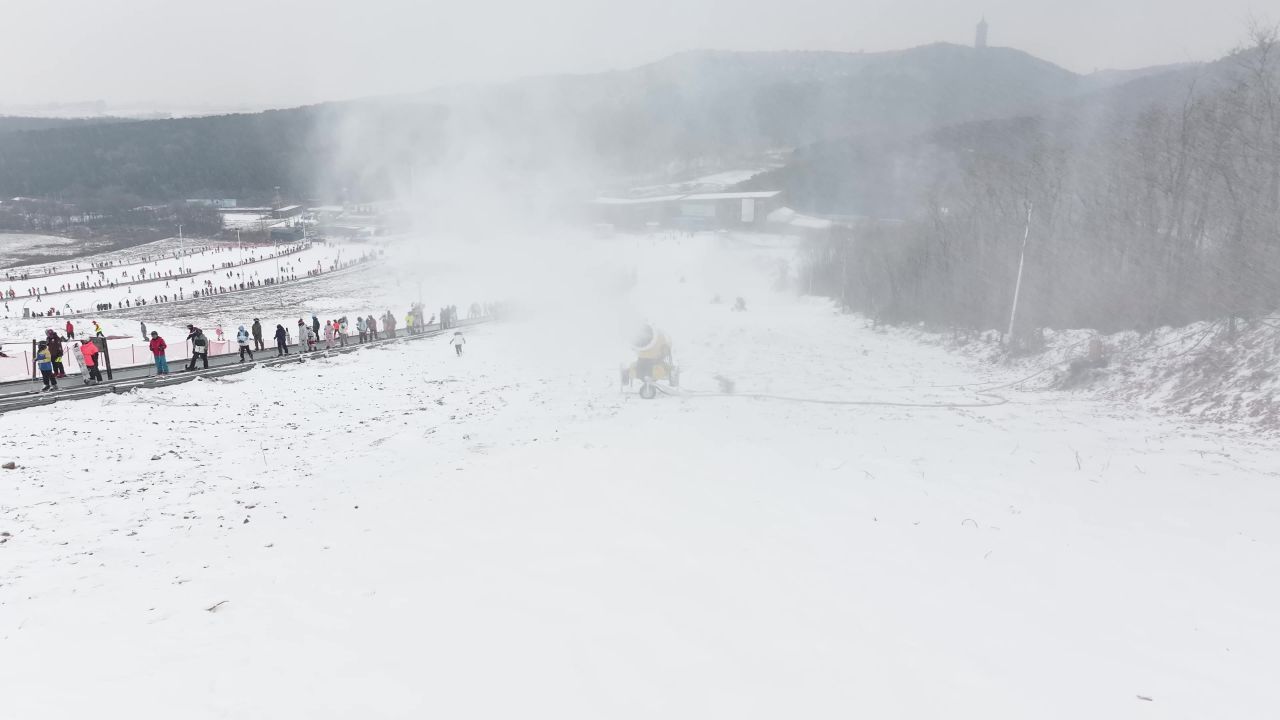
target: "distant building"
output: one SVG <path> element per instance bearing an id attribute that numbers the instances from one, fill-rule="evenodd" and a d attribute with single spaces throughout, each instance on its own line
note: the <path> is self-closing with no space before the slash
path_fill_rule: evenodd
<path id="1" fill-rule="evenodd" d="M 669 195 L 645 198 L 622 198 L 600 197 L 593 201 L 594 215 L 599 222 L 620 227 L 637 228 L 652 225 L 666 225 L 674 214 L 674 203 L 680 199 L 683 195 Z"/>
<path id="2" fill-rule="evenodd" d="M 976 27 L 975 44 L 975 48 L 980 49 L 985 49 L 988 45 L 988 24 L 984 16 L 980 21 Z"/>
<path id="3" fill-rule="evenodd" d="M 221 199 L 201 198 L 199 199 L 186 199 L 185 203 L 189 206 L 219 208 L 237 208 L 237 199 Z"/>
<path id="4" fill-rule="evenodd" d="M 763 223 L 770 212 L 780 207 L 781 191 L 757 191 L 691 194 L 679 199 L 677 219 L 684 225 L 695 227 L 727 227 L 748 226 Z"/>
<path id="5" fill-rule="evenodd" d="M 684 194 L 641 198 L 597 198 L 593 203 L 595 219 L 599 222 L 621 227 L 670 226 L 690 230 L 747 227 L 764 224 L 769 214 L 781 206 L 781 190 Z"/>
<path id="6" fill-rule="evenodd" d="M 300 225 L 289 226 L 282 223 L 269 229 L 269 235 L 271 240 L 275 242 L 290 242 L 305 239 L 304 228 Z"/>

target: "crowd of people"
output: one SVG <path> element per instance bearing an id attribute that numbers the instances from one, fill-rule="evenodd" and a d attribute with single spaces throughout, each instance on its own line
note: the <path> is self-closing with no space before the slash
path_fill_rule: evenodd
<path id="1" fill-rule="evenodd" d="M 377 318 L 370 314 L 351 319 L 346 315 L 321 321 L 316 313 L 309 320 L 298 318 L 296 336 L 282 324 L 277 324 L 272 337 L 278 357 L 290 355 L 290 347 L 296 345 L 301 353 L 347 347 L 350 343 L 360 344 L 396 337 L 397 316 L 389 310 Z M 57 390 L 58 380 L 67 377 L 63 362 L 68 342 L 79 355 L 85 384 L 96 384 L 102 381 L 99 356 L 106 347 L 107 338 L 100 322 L 94 319 L 90 336 L 77 341 L 74 322 L 67 320 L 63 335 L 50 328 L 36 346 L 35 365 L 44 383 L 41 392 Z M 239 325 L 234 335 L 240 363 L 254 360 L 255 354 L 266 350 L 264 325 L 255 317 L 249 326 Z M 189 323 L 185 340 L 192 345 L 187 370 L 208 369 L 211 341 L 202 328 Z M 171 373 L 167 358 L 168 344 L 158 331 L 148 329 L 145 321 L 139 321 L 139 331 L 153 357 L 156 375 L 167 375 Z M 427 318 L 422 303 L 414 303 L 405 314 L 405 334 L 422 335 L 438 323 L 436 313 Z M 438 312 L 440 330 L 454 327 L 457 322 L 457 306 L 445 306 Z M 468 312 L 468 319 L 478 319 L 500 308 L 496 305 L 473 303 Z M 462 355 L 467 340 L 459 329 L 448 340 L 458 357 Z M 223 327 L 219 323 L 214 330 L 217 341 L 224 341 Z"/>
<path id="2" fill-rule="evenodd" d="M 64 362 L 66 349 L 64 343 L 72 342 L 72 350 L 81 354 L 81 365 L 84 369 L 83 380 L 86 384 L 96 384 L 101 382 L 102 378 L 99 367 L 98 356 L 106 341 L 102 334 L 101 327 L 95 322 L 96 336 L 73 342 L 74 334 L 72 326 L 69 322 L 67 328 L 67 336 L 60 336 L 55 329 L 47 329 L 45 339 L 38 341 L 35 359 L 35 365 L 41 376 L 44 386 L 40 392 L 54 391 L 58 388 L 58 379 L 66 377 Z"/>
<path id="3" fill-rule="evenodd" d="M 60 266 L 52 265 L 34 268 L 35 272 L 30 271 L 18 273 L 10 271 L 5 271 L 5 279 L 11 282 L 25 280 L 29 280 L 33 277 L 48 276 L 63 274 L 70 271 L 79 271 L 86 267 L 96 271 L 140 264 L 145 264 L 171 258 L 175 259 L 204 253 L 210 249 L 209 245 L 176 249 L 171 252 L 163 252 L 156 255 L 147 254 L 139 256 L 101 261 L 92 261 L 85 263 L 72 263 L 64 269 Z"/>
<path id="4" fill-rule="evenodd" d="M 326 266 L 318 261 L 313 268 L 302 267 L 300 257 L 297 266 L 280 266 L 272 273 L 235 271 L 236 267 L 303 251 L 311 246 L 307 243 L 281 249 L 278 255 L 274 252 L 264 252 L 261 257 L 255 255 L 242 260 L 210 264 L 210 270 L 231 269 L 226 275 L 229 282 L 216 282 L 206 279 L 201 281 L 199 286 L 191 288 L 175 287 L 172 293 L 155 293 L 150 300 L 144 297 L 124 298 L 114 302 L 97 303 L 93 311 L 100 312 L 113 309 L 123 309 L 155 303 L 175 302 L 198 297 L 205 297 L 257 288 L 261 288 L 312 277 L 343 269 L 375 259 L 381 253 L 366 253 L 351 259 L 335 259 Z M 121 281 L 109 280 L 101 269 L 95 268 L 85 277 L 85 281 L 68 283 L 50 290 L 49 286 L 30 286 L 24 296 L 11 287 L 0 292 L 6 313 L 11 312 L 9 301 L 29 297 L 40 303 L 46 295 L 87 290 L 111 290 L 123 286 L 128 294 L 132 294 L 132 285 L 145 282 L 152 283 L 164 280 L 166 288 L 180 280 L 190 279 L 191 284 L 196 284 L 195 275 L 208 271 L 184 266 L 177 271 L 153 272 L 148 274 L 145 268 Z M 62 307 L 50 306 L 47 310 L 31 312 L 37 317 L 79 314 L 85 311 L 66 304 Z M 9 280 L 26 279 L 26 275 L 10 275 Z M 213 252 L 229 252 L 232 248 L 216 247 Z"/>

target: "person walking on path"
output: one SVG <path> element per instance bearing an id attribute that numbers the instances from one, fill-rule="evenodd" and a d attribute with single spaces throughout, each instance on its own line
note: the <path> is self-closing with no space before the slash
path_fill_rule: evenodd
<path id="1" fill-rule="evenodd" d="M 169 369 L 166 357 L 167 344 L 157 331 L 151 331 L 150 336 L 149 347 L 153 355 L 157 373 L 159 375 L 165 375 L 169 374 Z"/>
<path id="2" fill-rule="evenodd" d="M 277 345 L 278 357 L 289 354 L 287 332 L 282 324 L 278 324 L 274 335 Z"/>
<path id="3" fill-rule="evenodd" d="M 46 340 L 50 354 L 54 376 L 59 378 L 65 376 L 65 372 L 63 364 L 64 348 L 61 340 L 55 330 L 49 329 L 46 333 Z"/>
<path id="4" fill-rule="evenodd" d="M 456 355 L 460 357 L 463 353 L 463 347 L 466 341 L 461 331 L 455 331 L 450 342 L 455 347 Z"/>
<path id="5" fill-rule="evenodd" d="M 83 359 L 82 363 L 87 374 L 83 379 L 86 384 L 96 384 L 101 382 L 102 378 L 96 358 L 100 351 L 95 342 L 91 339 L 87 339 L 79 344 L 79 348 Z"/>
<path id="6" fill-rule="evenodd" d="M 253 352 L 250 346 L 251 335 L 242 324 L 238 329 L 236 339 L 239 347 L 240 363 L 244 363 L 245 355 L 247 352 L 250 360 L 253 361 Z"/>
<path id="7" fill-rule="evenodd" d="M 324 328 L 325 350 L 332 349 L 335 333 L 332 321 L 326 320 Z"/>
<path id="8" fill-rule="evenodd" d="M 252 334 L 254 341 L 254 351 L 261 351 L 265 349 L 263 338 L 263 329 L 259 318 L 254 318 L 251 328 Z"/>
<path id="9" fill-rule="evenodd" d="M 394 315 L 388 310 L 384 316 L 383 326 L 387 333 L 388 338 L 394 339 L 396 335 L 396 320 Z"/>
<path id="10" fill-rule="evenodd" d="M 366 319 L 366 326 L 369 337 L 370 340 L 374 341 L 378 340 L 378 334 L 376 321 L 371 313 Z"/>
<path id="11" fill-rule="evenodd" d="M 190 333 L 188 337 L 192 344 L 192 355 L 186 369 L 189 371 L 194 371 L 198 360 L 203 362 L 203 368 L 208 370 L 208 340 L 201 329 L 189 325 Z"/>
<path id="12" fill-rule="evenodd" d="M 310 329 L 304 321 L 304 320 L 300 318 L 297 323 L 298 329 L 298 342 L 300 354 L 307 352 L 310 348 L 308 342 L 308 340 Z"/>
<path id="13" fill-rule="evenodd" d="M 340 346 L 345 347 L 347 346 L 347 338 L 349 334 L 349 326 L 346 316 L 342 316 L 338 321 L 335 321 L 335 325 L 337 329 Z"/>
<path id="14" fill-rule="evenodd" d="M 56 377 L 54 375 L 52 358 L 46 341 L 39 341 L 35 360 L 43 381 L 44 386 L 40 393 L 57 389 Z"/>
<path id="15" fill-rule="evenodd" d="M 406 314 L 405 320 L 406 334 L 411 335 L 415 334 L 414 318 L 411 311 Z"/>
<path id="16" fill-rule="evenodd" d="M 95 336 L 104 337 L 104 333 L 102 328 L 98 321 L 95 320 L 92 322 Z"/>
<path id="17" fill-rule="evenodd" d="M 146 321 L 140 321 L 140 327 L 141 333 L 144 343 L 150 340 L 145 322 Z"/>
<path id="18" fill-rule="evenodd" d="M 315 334 L 318 340 L 321 334 L 320 331 L 321 326 L 319 321 L 317 315 L 313 313 L 311 328 Z"/>
<path id="19" fill-rule="evenodd" d="M 69 339 L 74 339 L 74 326 L 71 320 L 67 320 L 65 328 L 66 332 L 66 337 Z"/>
<path id="20" fill-rule="evenodd" d="M 359 343 L 365 343 L 367 340 L 367 329 L 366 322 L 363 316 L 358 316 L 356 323 L 358 337 Z"/>

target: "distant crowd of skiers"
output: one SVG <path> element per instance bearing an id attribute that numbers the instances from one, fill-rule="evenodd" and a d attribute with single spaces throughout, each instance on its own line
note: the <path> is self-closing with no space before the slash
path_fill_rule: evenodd
<path id="1" fill-rule="evenodd" d="M 43 392 L 57 389 L 57 380 L 67 377 L 63 366 L 64 343 L 73 342 L 73 349 L 80 353 L 85 384 L 96 384 L 102 381 L 99 355 L 105 347 L 106 339 L 100 322 L 92 320 L 93 336 L 74 343 L 75 325 L 68 319 L 63 337 L 52 329 L 47 330 L 45 339 L 38 342 L 35 364 L 44 382 Z M 397 317 L 388 310 L 379 319 L 371 315 L 356 318 L 354 324 L 345 316 L 321 322 L 317 314 L 313 314 L 309 323 L 300 317 L 297 322 L 297 343 L 301 352 L 313 352 L 322 349 L 348 346 L 353 325 L 358 344 L 396 336 Z M 240 324 L 235 336 L 241 363 L 254 360 L 254 353 L 265 350 L 264 329 L 260 319 L 255 318 L 249 327 Z M 203 329 L 189 323 L 187 337 L 192 349 L 186 370 L 209 369 L 208 359 L 210 342 Z M 140 321 L 140 331 L 152 354 L 157 375 L 167 375 L 171 372 L 166 357 L 168 345 L 157 331 L 148 331 L 145 321 Z M 416 302 L 405 315 L 405 332 L 411 335 L 423 333 L 436 323 L 436 314 L 426 318 L 422 305 Z M 290 346 L 294 344 L 294 335 L 281 324 L 277 324 L 273 337 L 278 357 L 290 354 Z M 445 306 L 439 313 L 441 330 L 453 327 L 457 321 L 457 306 Z M 448 341 L 459 357 L 467 341 L 461 331 L 455 331 Z M 472 304 L 468 317 L 476 319 L 491 308 Z M 224 340 L 224 330 L 219 324 L 214 331 L 219 342 Z"/>

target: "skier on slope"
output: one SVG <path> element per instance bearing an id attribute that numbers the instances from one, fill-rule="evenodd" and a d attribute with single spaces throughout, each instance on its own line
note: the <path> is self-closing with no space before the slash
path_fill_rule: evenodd
<path id="1" fill-rule="evenodd" d="M 461 331 L 455 331 L 450 342 L 456 350 L 456 356 L 460 357 L 463 353 L 463 346 L 465 345 L 466 341 Z"/>

